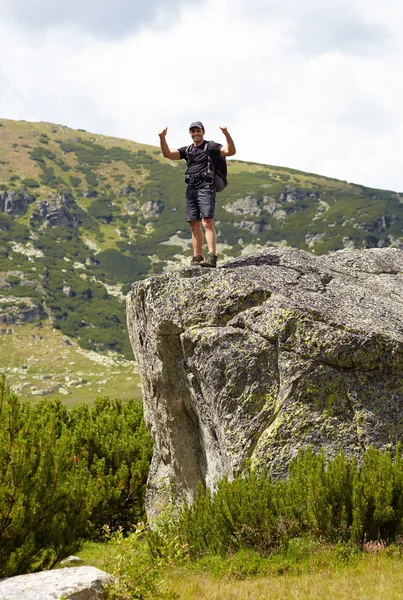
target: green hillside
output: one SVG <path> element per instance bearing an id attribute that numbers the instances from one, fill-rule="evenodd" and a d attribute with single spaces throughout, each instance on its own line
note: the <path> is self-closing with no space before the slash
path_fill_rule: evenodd
<path id="1" fill-rule="evenodd" d="M 51 327 L 49 320 L 45 320 L 40 328 L 31 322 L 12 327 L 12 334 L 0 335 L 0 364 L 7 375 L 7 382 L 17 394 L 20 400 L 39 401 L 45 397 L 50 400 L 61 398 L 64 404 L 69 407 L 84 403 L 92 406 L 97 398 L 107 396 L 112 399 L 117 398 L 125 402 L 130 399 L 141 400 L 142 396 L 140 378 L 134 361 L 127 360 L 117 353 L 102 355 L 93 351 L 80 348 L 76 341 L 63 336 Z"/>
<path id="2" fill-rule="evenodd" d="M 160 154 L 159 148 L 51 124 L 0 119 L 0 259 L 1 319 L 4 329 L 28 322 L 49 321 L 60 335 L 75 338 L 82 348 L 99 352 L 114 351 L 132 360 L 132 354 L 126 330 L 124 297 L 135 280 L 182 266 L 190 255 L 190 236 L 184 216 L 184 163 L 167 161 Z M 402 246 L 403 196 L 391 191 L 379 190 L 285 168 L 231 160 L 229 164 L 229 187 L 217 197 L 216 220 L 219 240 L 218 253 L 221 261 L 267 245 L 287 245 L 321 254 L 347 247 Z"/>

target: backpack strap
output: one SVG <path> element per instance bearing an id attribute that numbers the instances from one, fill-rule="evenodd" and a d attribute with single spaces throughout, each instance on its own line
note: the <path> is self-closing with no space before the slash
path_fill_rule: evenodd
<path id="1" fill-rule="evenodd" d="M 189 156 L 191 148 L 193 144 L 192 144 L 188 146 L 185 151 L 185 158 L 187 166 L 186 174 L 188 173 L 189 165 Z"/>
<path id="2" fill-rule="evenodd" d="M 188 162 L 190 152 L 190 150 L 193 144 L 192 144 L 188 146 L 185 151 L 185 159 L 188 164 Z"/>
<path id="3" fill-rule="evenodd" d="M 206 153 L 208 158 L 207 169 L 207 175 L 209 179 L 211 176 L 211 172 L 215 170 L 214 167 L 209 146 L 209 141 L 206 141 L 203 149 Z"/>

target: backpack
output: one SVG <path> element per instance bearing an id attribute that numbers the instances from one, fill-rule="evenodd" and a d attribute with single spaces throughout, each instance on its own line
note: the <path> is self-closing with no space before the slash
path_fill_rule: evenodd
<path id="1" fill-rule="evenodd" d="M 212 178 L 215 188 L 216 192 L 220 192 L 224 190 L 228 185 L 227 176 L 227 165 L 226 158 L 218 154 L 213 157 L 209 150 L 208 146 L 209 142 L 207 140 L 204 145 L 203 150 L 207 153 L 208 157 L 208 163 L 207 176 Z M 193 145 L 192 143 L 186 150 L 186 158 L 188 158 L 191 149 Z"/>

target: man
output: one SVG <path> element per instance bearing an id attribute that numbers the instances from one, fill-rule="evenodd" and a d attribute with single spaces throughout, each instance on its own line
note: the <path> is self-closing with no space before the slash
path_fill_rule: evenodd
<path id="1" fill-rule="evenodd" d="M 213 181 L 214 175 L 211 171 L 210 164 L 215 162 L 215 155 L 219 154 L 225 157 L 235 155 L 236 151 L 234 143 L 226 127 L 219 126 L 226 139 L 226 144 L 222 145 L 218 143 L 204 140 L 205 128 L 199 120 L 190 124 L 189 132 L 193 142 L 189 150 L 187 146 L 176 149 L 169 149 L 166 138 L 168 128 L 166 127 L 159 132 L 161 150 L 164 157 L 173 160 L 185 159 L 188 167 L 186 173 L 185 182 L 187 183 L 186 196 L 186 218 L 189 224 L 192 235 L 193 256 L 191 262 L 192 266 L 211 267 L 215 268 L 217 263 L 216 246 L 216 234 L 214 222 L 215 197 L 216 193 Z M 203 237 L 201 223 L 204 227 L 208 249 L 208 255 L 205 261 L 202 255 Z M 206 151 L 207 143 L 211 161 Z"/>

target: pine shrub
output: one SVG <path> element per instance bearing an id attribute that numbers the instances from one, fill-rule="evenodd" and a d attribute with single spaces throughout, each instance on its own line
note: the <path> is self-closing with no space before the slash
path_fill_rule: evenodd
<path id="1" fill-rule="evenodd" d="M 401 446 L 397 445 L 394 462 L 389 454 L 370 447 L 365 454 L 361 465 L 356 459 L 348 460 L 342 450 L 333 460 L 327 460 L 323 451 L 315 455 L 311 448 L 300 450 L 297 456 L 290 462 L 288 477 L 282 481 L 271 480 L 265 472 L 258 475 L 255 470 L 249 470 L 231 480 L 225 478 L 219 482 L 214 493 L 199 486 L 193 504 L 185 504 L 180 513 L 177 523 L 177 530 L 191 557 L 196 558 L 209 553 L 229 554 L 245 549 L 253 549 L 265 555 L 287 547 L 291 540 L 304 537 L 332 543 L 357 544 L 361 546 L 371 541 L 393 542 L 401 536 L 403 525 L 403 460 L 401 454 Z"/>
<path id="2" fill-rule="evenodd" d="M 75 550 L 82 539 L 99 537 L 105 524 L 109 530 L 116 528 L 126 529 L 144 517 L 144 495 L 151 455 L 151 441 L 143 421 L 141 405 L 132 401 L 124 406 L 120 401 L 103 398 L 96 400 L 93 410 L 84 405 L 69 410 L 59 401 L 42 401 L 35 405 L 20 401 L 7 385 L 3 376 L 0 382 L 0 577 L 9 576 L 52 567 L 60 558 Z"/>

